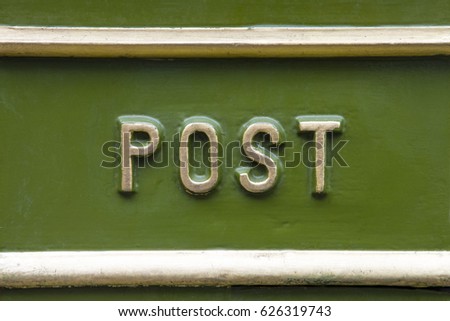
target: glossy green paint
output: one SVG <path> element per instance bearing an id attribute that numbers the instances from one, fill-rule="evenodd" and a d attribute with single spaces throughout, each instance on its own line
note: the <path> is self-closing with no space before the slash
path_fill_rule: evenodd
<path id="1" fill-rule="evenodd" d="M 0 24 L 21 25 L 105 26 L 164 26 L 169 27 L 178 26 L 235 26 L 258 25 L 381 25 L 426 24 L 435 25 L 450 24 L 450 2 L 446 0 L 339 0 L 244 0 L 140 0 L 132 1 L 110 0 L 75 0 L 0 0 Z"/>
<path id="2" fill-rule="evenodd" d="M 35 59 L 17 58 L 0 60 L 0 134 L 4 141 L 0 166 L 3 170 L 0 185 L 0 242 L 2 251 L 67 250 L 188 249 L 221 248 L 237 249 L 303 249 L 450 250 L 449 193 L 449 144 L 450 58 L 408 59 L 298 60 L 179 60 L 174 61 Z M 118 193 L 117 180 L 119 169 L 101 168 L 103 143 L 118 137 L 117 117 L 128 114 L 147 115 L 156 118 L 163 124 L 167 139 L 176 134 L 187 117 L 201 115 L 211 117 L 221 124 L 224 143 L 239 139 L 240 126 L 256 115 L 276 118 L 286 130 L 286 139 L 294 143 L 294 147 L 285 149 L 284 161 L 291 158 L 309 138 L 298 134 L 296 116 L 312 114 L 340 114 L 346 118 L 346 130 L 334 141 L 349 140 L 340 153 L 349 167 L 334 166 L 330 171 L 331 192 L 324 198 L 313 198 L 310 193 L 309 170 L 303 166 L 285 169 L 278 186 L 269 195 L 255 196 L 244 192 L 234 179 L 234 170 L 243 158 L 233 158 L 233 168 L 222 168 L 223 178 L 217 190 L 207 197 L 196 197 L 186 193 L 180 185 L 177 167 L 136 169 L 139 191 L 130 197 Z M 176 151 L 170 150 L 169 160 L 176 159 Z M 175 299 L 185 294 L 171 291 Z"/>
<path id="3" fill-rule="evenodd" d="M 389 59 L 207 60 L 133 60 L 0 58 L 0 134 L 3 140 L 0 188 L 0 251 L 67 250 L 190 249 L 219 248 L 244 249 L 305 249 L 450 250 L 449 186 L 450 180 L 450 105 L 450 58 L 437 57 L 420 59 Z M 297 115 L 338 114 L 346 119 L 345 132 L 335 136 L 336 142 L 349 140 L 340 153 L 349 167 L 334 166 L 329 172 L 330 193 L 322 199 L 311 196 L 311 171 L 303 166 L 284 169 L 282 178 L 273 192 L 260 196 L 249 195 L 239 187 L 233 173 L 243 158 L 233 159 L 231 168 L 223 168 L 221 183 L 216 191 L 205 197 L 190 196 L 181 188 L 177 167 L 136 169 L 136 179 L 140 189 L 132 197 L 118 193 L 118 169 L 101 169 L 103 143 L 118 138 L 117 118 L 129 114 L 146 115 L 157 118 L 163 124 L 166 138 L 173 138 L 186 118 L 199 115 L 214 118 L 223 128 L 222 140 L 226 143 L 240 138 L 241 126 L 256 116 L 272 117 L 281 123 L 294 149 L 285 148 L 282 160 L 290 159 L 311 136 L 298 134 Z M 14 25 L 119 26 L 212 26 L 281 25 L 357 25 L 450 24 L 450 3 L 446 1 L 189 1 L 146 1 L 129 3 L 118 1 L 18 1 L 0 0 L 0 23 Z M 0 290 L 0 299 L 224 299 L 308 299 L 450 299 L 449 291 L 428 289 L 309 287 L 162 288 Z M 177 159 L 176 151 L 170 150 L 168 160 Z M 162 157 L 162 152 L 155 154 L 152 165 Z"/>
<path id="4" fill-rule="evenodd" d="M 416 250 L 450 250 L 449 193 L 449 142 L 450 60 L 446 58 L 395 60 L 187 60 L 165 61 L 123 60 L 66 60 L 17 58 L 0 60 L 1 112 L 0 133 L 4 140 L 0 188 L 2 250 L 157 249 L 192 249 L 215 248 L 250 249 L 327 249 Z M 287 141 L 293 141 L 293 148 L 285 148 L 284 161 L 291 160 L 309 138 L 298 134 L 296 116 L 314 114 L 340 114 L 346 119 L 346 130 L 334 140 L 349 140 L 340 153 L 349 167 L 334 166 L 330 171 L 330 193 L 319 200 L 310 195 L 309 170 L 302 165 L 285 169 L 277 188 L 269 195 L 257 196 L 244 193 L 234 178 L 234 171 L 243 157 L 234 157 L 232 167 L 222 168 L 223 178 L 216 191 L 207 197 L 195 197 L 185 192 L 179 181 L 178 169 L 172 162 L 178 150 L 169 149 L 170 166 L 163 168 L 136 168 L 136 176 L 139 192 L 127 197 L 118 193 L 117 178 L 120 170 L 100 167 L 102 160 L 109 160 L 102 153 L 102 144 L 118 137 L 117 117 L 130 114 L 147 115 L 158 119 L 164 127 L 168 139 L 178 132 L 186 117 L 202 115 L 215 119 L 222 127 L 224 144 L 239 139 L 240 127 L 254 116 L 267 116 L 278 120 L 285 129 Z"/>
<path id="5" fill-rule="evenodd" d="M 143 288 L 71 288 L 49 289 L 29 289 L 17 290 L 1 289 L 0 294 L 0 300 L 117 300 L 124 301 L 147 300 L 167 301 L 174 300 L 249 300 L 260 301 L 265 300 L 282 301 L 303 300 L 308 301 L 325 300 L 329 301 L 350 300 L 378 300 L 382 301 L 391 300 L 450 300 L 450 294 L 444 289 L 418 289 L 374 287 L 258 287 L 238 287 L 220 288 L 211 287 L 189 288 L 153 287 Z"/>

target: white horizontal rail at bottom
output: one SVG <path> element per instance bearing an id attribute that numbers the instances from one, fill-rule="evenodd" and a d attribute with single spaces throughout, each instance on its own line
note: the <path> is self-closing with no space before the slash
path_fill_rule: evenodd
<path id="1" fill-rule="evenodd" d="M 194 250 L 182 251 L 57 251 L 35 252 L 0 252 L 0 287 L 16 288 L 83 286 L 219 286 L 242 285 L 370 285 L 423 287 L 428 286 L 450 286 L 450 251 L 308 251 L 286 250 Z"/>

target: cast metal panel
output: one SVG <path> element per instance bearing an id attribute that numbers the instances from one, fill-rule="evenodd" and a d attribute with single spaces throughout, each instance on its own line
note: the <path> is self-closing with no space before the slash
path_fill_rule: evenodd
<path id="1" fill-rule="evenodd" d="M 3 58 L 0 82 L 2 93 L 2 136 L 16 143 L 5 146 L 2 168 L 9 168 L 2 183 L 2 243 L 7 251 L 0 253 L 0 286 L 15 287 L 110 285 L 376 285 L 449 286 L 450 268 L 449 259 L 448 182 L 448 140 L 449 62 L 447 56 L 407 60 L 280 60 L 276 61 L 216 60 L 207 61 L 179 60 L 172 61 L 76 60 L 64 61 Z M 333 188 L 327 197 L 312 197 L 310 169 L 299 167 L 286 168 L 281 184 L 269 195 L 255 197 L 241 190 L 232 177 L 240 157 L 226 169 L 217 191 L 207 197 L 187 194 L 176 177 L 175 164 L 156 169 L 149 164 L 137 169 L 136 177 L 141 186 L 134 197 L 118 193 L 115 178 L 119 171 L 98 166 L 105 160 L 102 145 L 117 136 L 116 119 L 129 113 L 160 118 L 168 135 L 175 137 L 186 117 L 200 114 L 215 118 L 222 126 L 228 143 L 238 138 L 244 122 L 255 116 L 269 116 L 281 121 L 291 142 L 308 140 L 298 135 L 293 122 L 302 115 L 340 114 L 346 121 L 346 130 L 337 140 L 347 139 L 349 165 L 332 169 Z M 7 56 L 95 57 L 256 57 L 306 57 L 429 56 L 449 54 L 449 27 L 432 27 L 155 29 L 0 27 L 0 54 Z M 44 187 L 47 181 L 58 187 L 58 200 Z M 176 150 L 162 156 L 176 160 Z M 128 251 L 87 251 L 102 249 L 106 243 L 110 250 Z M 22 73 L 26 66 L 34 71 L 30 74 Z M 24 231 L 30 233 L 26 241 L 21 240 Z M 152 251 L 137 252 L 130 249 L 148 249 Z"/>

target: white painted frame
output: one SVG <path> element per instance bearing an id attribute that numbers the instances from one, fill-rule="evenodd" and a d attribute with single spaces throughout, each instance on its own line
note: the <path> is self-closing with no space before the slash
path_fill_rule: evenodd
<path id="1" fill-rule="evenodd" d="M 201 286 L 258 285 L 367 285 L 424 287 L 429 286 L 450 286 L 450 251 L 308 251 L 286 250 L 201 250 L 182 251 L 174 250 L 170 251 L 62 251 L 0 253 L 0 287 L 20 288 L 82 286 Z"/>
<path id="2" fill-rule="evenodd" d="M 0 56 L 40 56 L 63 57 L 131 57 L 154 58 L 219 58 L 242 57 L 347 57 L 364 56 L 419 56 L 450 55 L 450 26 L 363 27 L 266 27 L 232 28 L 98 28 L 76 27 L 34 27 L 0 26 Z"/>

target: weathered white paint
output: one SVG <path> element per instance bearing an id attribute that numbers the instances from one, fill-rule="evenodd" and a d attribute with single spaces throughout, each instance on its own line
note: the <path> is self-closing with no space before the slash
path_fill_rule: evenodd
<path id="1" fill-rule="evenodd" d="M 115 251 L 31 252 L 0 252 L 0 287 L 20 288 L 35 287 L 88 286 L 141 286 L 160 285 L 183 286 L 270 285 L 377 285 L 400 286 L 450 286 L 450 251 L 306 251 L 286 250 L 211 250 L 175 251 Z"/>
<path id="2" fill-rule="evenodd" d="M 319 57 L 342 56 L 425 56 L 450 54 L 450 26 L 363 27 L 262 27 L 240 28 L 97 28 L 75 27 L 36 27 L 0 26 L 0 56 L 44 56 L 67 57 L 231 57 Z"/>

